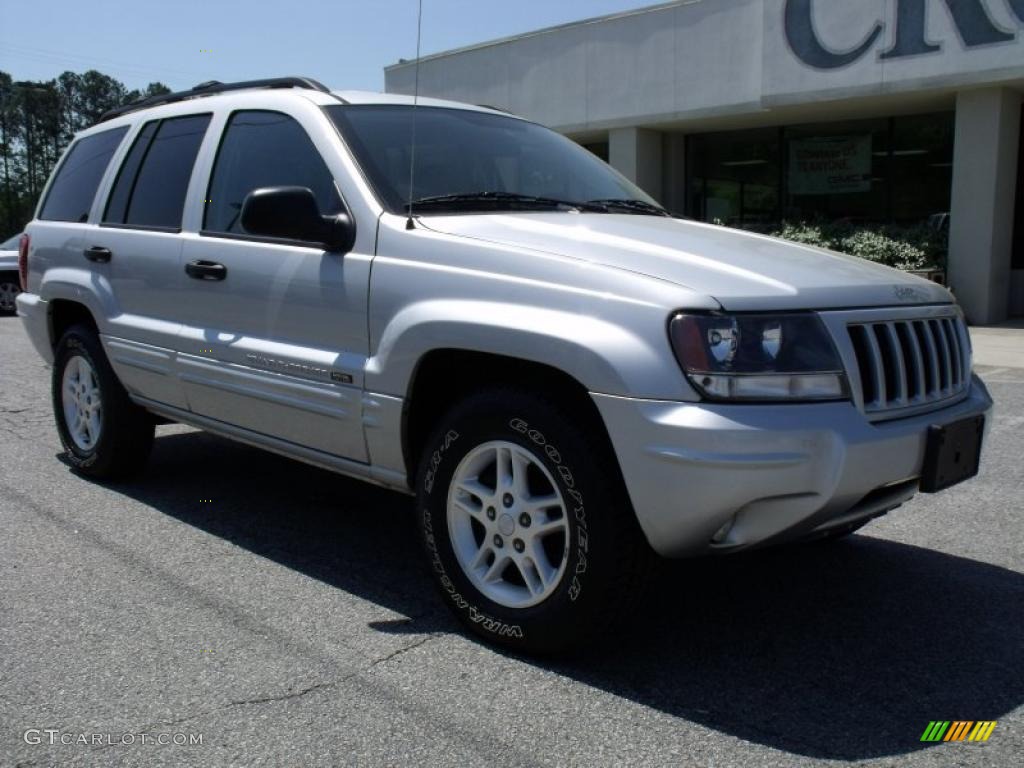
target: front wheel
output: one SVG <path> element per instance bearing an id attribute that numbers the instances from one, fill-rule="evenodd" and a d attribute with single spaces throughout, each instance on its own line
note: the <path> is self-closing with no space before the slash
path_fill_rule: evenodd
<path id="1" fill-rule="evenodd" d="M 567 419 L 562 409 L 543 398 L 513 390 L 496 390 L 471 397 L 443 417 L 424 454 L 417 482 L 419 526 L 433 575 L 447 604 L 470 629 L 489 640 L 524 651 L 553 652 L 584 644 L 608 625 L 622 618 L 628 604 L 636 604 L 647 550 L 617 472 L 605 436 L 584 421 Z"/>
<path id="2" fill-rule="evenodd" d="M 75 325 L 64 334 L 56 347 L 52 383 L 52 401 L 58 433 L 65 449 L 65 458 L 79 473 L 99 479 L 119 479 L 138 473 L 144 467 L 150 452 L 154 436 L 153 420 L 146 411 L 133 403 L 112 369 L 95 332 L 87 326 Z"/>

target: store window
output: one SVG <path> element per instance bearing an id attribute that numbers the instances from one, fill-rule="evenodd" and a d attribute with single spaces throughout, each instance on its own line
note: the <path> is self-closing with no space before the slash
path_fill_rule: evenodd
<path id="1" fill-rule="evenodd" d="M 686 213 L 693 218 L 754 230 L 770 229 L 782 221 L 846 221 L 855 225 L 888 223 L 911 225 L 947 222 L 952 176 L 953 112 L 919 116 L 849 121 L 689 136 L 687 149 L 688 171 Z"/>
<path id="2" fill-rule="evenodd" d="M 926 221 L 948 220 L 952 182 L 954 131 L 953 114 L 904 117 L 893 120 L 891 165 L 892 203 L 891 219 L 896 223 L 909 224 Z"/>
<path id="3" fill-rule="evenodd" d="M 787 159 L 783 187 L 786 203 L 782 217 L 790 221 L 845 220 L 856 224 L 889 220 L 888 201 L 888 185 L 890 153 L 889 120 L 882 119 L 788 128 L 783 131 Z"/>
<path id="4" fill-rule="evenodd" d="M 582 146 L 605 162 L 608 162 L 610 154 L 609 142 L 594 142 L 592 143 L 583 143 Z"/>
<path id="5" fill-rule="evenodd" d="M 748 228 L 767 226 L 779 219 L 779 198 L 781 175 L 781 155 L 778 128 L 692 136 L 686 152 L 690 176 L 687 212 L 691 217 L 706 221 L 719 221 L 730 226 Z"/>

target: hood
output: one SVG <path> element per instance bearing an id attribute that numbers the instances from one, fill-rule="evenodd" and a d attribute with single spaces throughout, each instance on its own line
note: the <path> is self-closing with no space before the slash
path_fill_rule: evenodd
<path id="1" fill-rule="evenodd" d="M 422 223 L 435 231 L 503 245 L 532 249 L 624 270 L 667 281 L 716 299 L 726 310 L 822 309 L 952 302 L 952 297 L 943 287 L 921 278 L 851 256 L 729 228 L 663 217 L 621 214 L 532 213 L 528 214 L 484 214 L 423 217 Z"/>

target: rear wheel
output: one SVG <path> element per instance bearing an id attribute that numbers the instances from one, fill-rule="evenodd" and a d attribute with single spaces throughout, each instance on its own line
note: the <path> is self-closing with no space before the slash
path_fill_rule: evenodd
<path id="1" fill-rule="evenodd" d="M 0 314 L 12 314 L 16 312 L 15 298 L 21 292 L 19 279 L 16 272 L 0 273 Z"/>
<path id="2" fill-rule="evenodd" d="M 628 605 L 636 604 L 648 551 L 622 486 L 603 435 L 583 420 L 566 418 L 565 412 L 544 398 L 514 390 L 497 390 L 474 395 L 445 415 L 425 450 L 418 478 L 418 522 L 435 581 L 449 607 L 472 631 L 494 642 L 524 651 L 549 652 L 579 646 L 598 636 L 611 622 L 622 619 Z"/>
<path id="3" fill-rule="evenodd" d="M 57 345 L 52 382 L 52 400 L 56 423 L 67 461 L 82 474 L 100 479 L 119 479 L 138 473 L 146 464 L 154 437 L 153 421 L 146 411 L 134 404 L 112 370 L 95 332 L 87 326 L 77 325 L 66 331 Z"/>

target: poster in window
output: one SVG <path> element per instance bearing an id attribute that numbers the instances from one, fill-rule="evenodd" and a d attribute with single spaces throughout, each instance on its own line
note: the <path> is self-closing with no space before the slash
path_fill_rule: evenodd
<path id="1" fill-rule="evenodd" d="M 808 138 L 791 140 L 789 148 L 789 192 L 795 195 L 832 195 L 870 191 L 872 175 L 872 136 L 868 134 L 859 136 Z"/>

